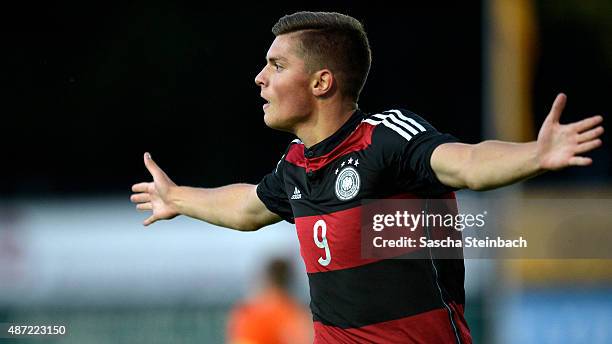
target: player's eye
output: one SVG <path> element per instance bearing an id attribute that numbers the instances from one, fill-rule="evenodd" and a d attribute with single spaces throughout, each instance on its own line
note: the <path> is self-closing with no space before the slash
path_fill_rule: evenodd
<path id="1" fill-rule="evenodd" d="M 275 70 L 278 71 L 282 70 L 284 67 L 276 63 L 274 65 Z"/>

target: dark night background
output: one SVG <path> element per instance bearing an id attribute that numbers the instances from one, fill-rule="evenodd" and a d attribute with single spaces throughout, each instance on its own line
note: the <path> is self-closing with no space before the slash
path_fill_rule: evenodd
<path id="1" fill-rule="evenodd" d="M 229 2 L 224 5 L 191 5 L 160 2 L 134 2 L 120 6 L 83 4 L 24 5 L 4 12 L 9 19 L 4 49 L 7 83 L 2 121 L 2 160 L 0 192 L 3 197 L 23 196 L 125 193 L 127 198 L 131 184 L 150 179 L 142 163 L 142 153 L 147 150 L 176 183 L 200 186 L 217 186 L 235 182 L 257 183 L 264 174 L 272 170 L 292 136 L 265 128 L 258 87 L 252 81 L 264 63 L 265 54 L 273 38 L 270 28 L 280 16 L 299 10 L 334 10 L 352 15 L 364 22 L 373 52 L 373 64 L 359 106 L 369 112 L 404 106 L 426 118 L 441 131 L 450 132 L 465 142 L 474 143 L 484 138 L 481 132 L 483 68 L 481 2 L 396 5 L 337 1 L 334 6 L 318 1 L 285 6 L 268 3 L 247 6 Z M 568 105 L 561 121 L 569 121 L 595 114 L 606 114 L 610 107 L 612 44 L 609 15 L 595 13 L 580 15 L 548 2 L 538 2 L 539 38 L 534 83 L 534 128 L 538 128 L 558 91 L 568 93 Z M 608 133 L 603 148 L 592 154 L 596 164 L 589 169 L 564 171 L 535 181 L 606 181 L 611 177 Z"/>

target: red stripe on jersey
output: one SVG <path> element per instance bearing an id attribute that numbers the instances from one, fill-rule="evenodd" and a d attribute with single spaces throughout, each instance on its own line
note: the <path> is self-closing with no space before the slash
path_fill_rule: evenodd
<path id="1" fill-rule="evenodd" d="M 294 218 L 300 246 L 300 251 L 308 273 L 316 273 L 350 268 L 359 266 L 417 251 L 424 249 L 419 247 L 412 248 L 402 247 L 374 249 L 372 245 L 374 237 L 381 236 L 380 232 L 374 232 L 366 220 L 362 221 L 362 215 L 371 218 L 372 211 L 385 211 L 385 205 L 377 206 L 375 202 L 366 206 L 360 206 L 327 214 L 300 217 Z M 424 236 L 423 228 L 419 228 L 413 232 L 409 231 L 388 230 L 382 234 L 385 239 L 397 239 L 404 235 L 408 234 L 416 238 Z M 438 205 L 445 205 L 445 210 L 456 213 L 456 202 L 454 193 L 447 193 Z M 418 195 L 402 194 L 389 197 L 395 199 L 418 199 Z M 419 207 L 412 209 L 416 215 L 424 208 Z M 460 232 L 452 231 L 453 235 L 461 236 Z M 446 233 L 446 231 L 436 231 L 435 233 Z M 362 238 L 362 226 L 367 226 L 363 230 Z"/>
<path id="2" fill-rule="evenodd" d="M 327 326 L 319 322 L 314 322 L 315 337 L 314 344 L 343 343 L 349 344 L 360 343 L 394 344 L 403 343 L 417 343 L 440 344 L 456 343 L 457 341 L 453 325 L 450 322 L 447 310 L 442 308 L 403 318 L 365 326 L 358 328 L 351 328 L 345 329 L 332 326 Z M 467 326 L 467 322 L 455 322 L 461 344 L 468 344 L 473 343 Z M 453 305 L 455 309 L 464 309 L 461 305 Z M 461 313 L 458 317 L 463 318 Z"/>
<path id="3" fill-rule="evenodd" d="M 362 150 L 368 147 L 371 143 L 372 133 L 375 126 L 368 123 L 362 122 L 357 127 L 350 135 L 330 152 L 321 156 L 308 159 L 304 156 L 304 144 L 295 144 L 291 146 L 284 160 L 297 166 L 302 167 L 310 171 L 315 171 L 322 168 L 327 164 L 331 162 L 337 158 L 349 153 Z"/>
<path id="4" fill-rule="evenodd" d="M 380 259 L 361 259 L 361 206 L 329 214 L 294 218 L 300 245 L 300 251 L 308 273 L 322 272 L 348 268 L 373 262 Z M 325 233 L 327 250 L 323 246 L 323 228 L 318 225 L 315 232 L 315 225 L 319 220 L 323 220 L 325 224 Z M 330 259 L 328 264 L 324 266 L 326 259 Z M 317 237 L 315 242 L 315 234 Z"/>
<path id="5" fill-rule="evenodd" d="M 449 306 L 452 310 L 453 318 L 461 339 L 462 343 L 471 343 L 472 341 L 470 330 L 464 315 L 464 311 L 465 307 L 463 304 L 458 304 L 454 302 L 450 302 Z"/>

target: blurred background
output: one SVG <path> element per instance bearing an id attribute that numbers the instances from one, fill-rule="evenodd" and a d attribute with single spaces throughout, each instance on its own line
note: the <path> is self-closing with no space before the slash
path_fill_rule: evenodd
<path id="1" fill-rule="evenodd" d="M 141 157 L 146 150 L 176 183 L 210 188 L 236 182 L 256 183 L 274 167 L 292 136 L 265 128 L 258 89 L 252 80 L 263 66 L 266 52 L 274 37 L 270 30 L 279 17 L 300 10 L 339 11 L 363 21 L 373 50 L 373 65 L 359 104 L 367 113 L 401 106 L 419 114 L 440 130 L 471 144 L 489 138 L 517 141 L 533 140 L 557 93 L 564 92 L 569 96 L 562 123 L 601 113 L 607 124 L 612 92 L 612 0 L 564 1 L 492 0 L 440 4 L 412 3 L 403 5 L 313 1 L 286 4 L 193 4 L 157 1 L 128 2 L 115 6 L 105 3 L 60 3 L 4 8 L 5 97 L 0 142 L 4 148 L 0 178 L 0 322 L 66 323 L 71 336 L 36 340 L 57 343 L 156 343 L 177 342 L 224 343 L 229 311 L 238 301 L 258 291 L 262 269 L 271 257 L 284 256 L 294 264 L 293 294 L 307 305 L 308 287 L 293 225 L 284 222 L 253 233 L 239 233 L 182 217 L 144 229 L 141 224 L 147 215 L 137 212 L 129 200 L 131 184 L 150 180 Z M 604 259 L 498 260 L 466 259 L 467 316 L 476 343 L 612 343 L 612 263 Z M 612 199 L 612 167 L 609 134 L 604 134 L 604 146 L 588 155 L 595 159 L 591 167 L 546 174 L 524 183 L 486 194 L 500 198 Z M 461 191 L 459 198 L 480 199 L 483 194 Z"/>

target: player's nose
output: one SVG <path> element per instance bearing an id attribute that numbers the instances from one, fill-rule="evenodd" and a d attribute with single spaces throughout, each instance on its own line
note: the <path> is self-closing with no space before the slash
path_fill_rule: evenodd
<path id="1" fill-rule="evenodd" d="M 256 84 L 257 85 L 261 87 L 265 86 L 265 77 L 264 72 L 265 68 L 264 68 L 257 74 L 254 80 Z"/>

